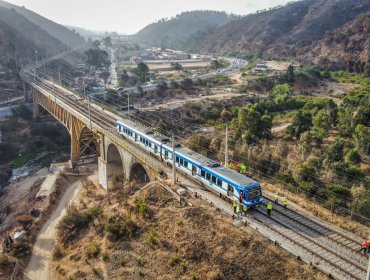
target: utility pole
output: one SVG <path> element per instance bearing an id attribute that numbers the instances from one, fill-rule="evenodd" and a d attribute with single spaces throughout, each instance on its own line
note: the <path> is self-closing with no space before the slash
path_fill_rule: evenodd
<path id="1" fill-rule="evenodd" d="M 59 80 L 59 84 L 62 85 L 61 82 L 61 76 L 60 69 L 58 66 L 58 72 Z"/>
<path id="2" fill-rule="evenodd" d="M 251 162 L 250 160 L 251 156 L 251 152 L 253 148 L 254 145 L 250 145 L 248 148 L 248 171 L 250 175 L 251 171 Z"/>
<path id="3" fill-rule="evenodd" d="M 37 51 L 35 48 L 35 56 L 36 68 L 38 64 Z"/>
<path id="4" fill-rule="evenodd" d="M 172 181 L 174 186 L 176 183 L 176 163 L 175 146 L 175 138 L 173 133 L 172 136 L 172 157 L 173 165 L 172 174 L 173 179 Z"/>
<path id="5" fill-rule="evenodd" d="M 129 91 L 127 91 L 128 99 L 128 117 L 130 120 L 130 96 Z"/>
<path id="6" fill-rule="evenodd" d="M 55 104 L 56 102 L 56 98 L 55 87 L 54 78 L 52 75 L 51 79 L 52 77 L 53 88 L 53 92 L 55 100 Z"/>
<path id="7" fill-rule="evenodd" d="M 225 144 L 225 164 L 224 164 L 227 169 L 228 166 L 228 160 L 229 162 L 228 157 L 228 124 L 226 121 L 226 129 Z"/>
<path id="8" fill-rule="evenodd" d="M 83 77 L 82 76 L 83 84 L 83 91 L 85 98 L 86 101 L 87 99 L 87 97 L 85 89 L 85 81 L 84 83 L 85 78 Z"/>
<path id="9" fill-rule="evenodd" d="M 89 122 L 90 130 L 92 130 L 91 114 L 90 102 L 90 98 L 88 95 L 87 99 L 88 105 Z"/>

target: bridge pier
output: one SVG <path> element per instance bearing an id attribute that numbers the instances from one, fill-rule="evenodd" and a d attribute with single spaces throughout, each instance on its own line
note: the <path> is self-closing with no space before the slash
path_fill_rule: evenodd
<path id="1" fill-rule="evenodd" d="M 108 190 L 108 185 L 107 168 L 107 162 L 101 157 L 99 157 L 98 160 L 98 167 L 99 179 L 99 183 L 104 189 Z"/>

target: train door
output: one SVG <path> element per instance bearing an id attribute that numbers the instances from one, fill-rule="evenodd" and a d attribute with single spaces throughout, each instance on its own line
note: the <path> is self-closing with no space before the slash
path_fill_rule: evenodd
<path id="1" fill-rule="evenodd" d="M 229 184 L 228 183 L 227 194 L 228 196 L 232 198 L 234 195 L 234 188 Z"/>
<path id="2" fill-rule="evenodd" d="M 135 142 L 137 142 L 137 134 L 135 132 Z"/>
<path id="3" fill-rule="evenodd" d="M 168 158 L 168 152 L 166 149 L 164 155 L 165 160 L 169 159 Z"/>
<path id="4" fill-rule="evenodd" d="M 197 170 L 196 166 L 194 165 L 192 165 L 192 175 L 195 176 L 196 176 Z"/>
<path id="5" fill-rule="evenodd" d="M 154 153 L 157 154 L 158 152 L 158 147 L 155 143 L 154 145 Z"/>

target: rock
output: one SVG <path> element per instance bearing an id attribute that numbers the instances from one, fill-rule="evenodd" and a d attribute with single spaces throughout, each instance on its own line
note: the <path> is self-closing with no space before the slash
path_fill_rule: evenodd
<path id="1" fill-rule="evenodd" d="M 186 190 L 182 188 L 180 188 L 176 190 L 177 194 L 180 196 L 184 196 L 186 192 Z"/>

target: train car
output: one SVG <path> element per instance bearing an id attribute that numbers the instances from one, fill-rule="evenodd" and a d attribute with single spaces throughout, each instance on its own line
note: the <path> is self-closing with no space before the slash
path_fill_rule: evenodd
<path id="1" fill-rule="evenodd" d="M 230 202 L 239 200 L 240 193 L 243 192 L 244 197 L 242 204 L 250 208 L 262 202 L 262 190 L 258 182 L 231 169 L 225 167 L 216 162 L 185 147 L 180 144 L 175 144 L 175 160 L 176 168 L 191 177 L 211 191 Z M 145 149 L 151 154 L 169 165 L 172 165 L 173 159 L 172 144 L 172 140 L 147 129 L 129 120 L 120 120 L 116 122 L 117 132 L 137 145 Z"/>

